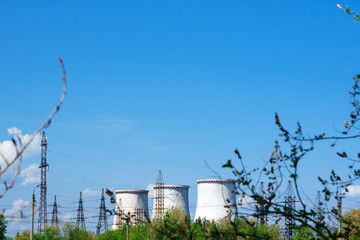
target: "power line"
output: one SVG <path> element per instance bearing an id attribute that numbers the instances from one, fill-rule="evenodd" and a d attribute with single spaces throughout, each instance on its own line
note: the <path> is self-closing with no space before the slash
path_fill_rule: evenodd
<path id="1" fill-rule="evenodd" d="M 143 159 L 148 159 L 154 161 L 160 161 L 157 159 L 149 158 L 148 156 L 130 152 L 120 150 L 117 148 L 111 148 L 107 146 L 102 146 L 97 143 L 96 144 L 94 143 L 84 141 L 71 138 L 63 136 L 56 134 L 51 133 L 52 136 L 58 137 L 75 142 L 81 143 L 87 145 L 88 145 L 101 149 L 109 150 L 115 152 L 123 153 L 129 155 L 131 155 L 142 158 Z M 177 162 L 169 161 L 165 161 L 167 162 L 175 165 L 178 166 L 178 164 Z M 162 160 L 161 162 L 163 162 Z"/>
<path id="2" fill-rule="evenodd" d="M 144 175 L 129 171 L 123 169 L 117 168 L 113 166 L 103 164 L 99 164 L 98 162 L 91 161 L 77 157 L 76 157 L 66 154 L 51 150 L 48 151 L 57 154 L 73 159 L 89 163 L 106 168 L 122 172 L 136 176 L 138 176 L 146 178 L 153 179 L 153 177 L 148 176 Z"/>
<path id="3" fill-rule="evenodd" d="M 51 173 L 64 176 L 70 178 L 79 180 L 87 182 L 92 182 L 90 183 L 96 184 L 101 186 L 105 186 L 106 184 L 101 183 L 92 181 L 87 179 L 76 177 L 65 174 L 52 171 L 48 171 Z"/>

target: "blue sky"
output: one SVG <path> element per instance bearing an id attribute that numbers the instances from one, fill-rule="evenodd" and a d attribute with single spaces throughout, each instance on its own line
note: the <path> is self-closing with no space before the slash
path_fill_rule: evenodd
<path id="1" fill-rule="evenodd" d="M 359 73 L 359 48 L 360 26 L 336 7 L 337 2 L 360 10 L 358 2 L 325 0 L 313 1 L 215 1 L 73 1 L 0 1 L 0 103 L 0 140 L 4 141 L 10 139 L 6 129 L 15 127 L 25 134 L 32 133 L 46 118 L 59 99 L 62 90 L 61 70 L 57 57 L 62 56 L 67 70 L 68 94 L 63 106 L 46 133 L 48 137 L 48 162 L 50 166 L 48 182 L 48 203 L 51 204 L 56 193 L 62 216 L 75 217 L 79 192 L 89 188 L 89 195 L 84 198 L 89 230 L 97 224 L 96 213 L 100 196 L 94 193 L 104 187 L 115 189 L 144 189 L 155 181 L 158 169 L 163 169 L 165 183 L 190 185 L 190 211 L 194 214 L 196 203 L 196 179 L 215 177 L 214 173 L 206 166 L 205 161 L 224 178 L 233 177 L 229 171 L 220 168 L 228 158 L 234 158 L 233 151 L 237 146 L 250 167 L 261 166 L 271 151 L 278 132 L 274 124 L 274 113 L 278 112 L 288 127 L 295 127 L 296 121 L 300 120 L 308 133 L 317 133 L 326 130 L 333 134 L 350 111 L 348 92 L 352 83 L 352 76 Z M 325 175 L 333 168 L 341 169 L 345 164 L 335 156 L 336 150 L 355 150 L 360 146 L 356 140 L 329 150 L 328 144 L 323 144 L 305 160 L 302 167 L 304 192 L 313 197 L 318 186 L 314 182 L 317 175 Z M 32 190 L 36 183 L 23 186 L 24 177 L 18 179 L 16 187 L 1 200 L 1 205 L 13 207 L 13 201 L 30 201 Z M 40 161 L 40 156 L 36 151 L 23 162 L 23 170 Z M 10 235 L 30 226 L 30 221 L 24 220 L 24 224 L 9 226 Z M 345 206 L 354 207 L 357 198 L 348 198 Z"/>

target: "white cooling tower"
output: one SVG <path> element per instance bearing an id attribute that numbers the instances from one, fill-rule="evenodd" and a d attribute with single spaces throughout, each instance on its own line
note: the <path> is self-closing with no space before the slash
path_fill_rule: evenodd
<path id="1" fill-rule="evenodd" d="M 139 221 L 145 221 L 145 214 L 149 217 L 148 206 L 148 190 L 116 190 L 116 213 L 114 217 L 113 224 L 113 229 L 118 228 L 124 221 L 123 217 L 129 214 L 132 215 L 131 220 L 132 223 L 136 223 Z"/>
<path id="2" fill-rule="evenodd" d="M 198 186 L 198 191 L 197 206 L 194 220 L 195 219 L 202 219 L 218 221 L 225 218 L 233 218 L 235 211 L 236 197 L 233 192 L 235 187 L 235 180 L 227 179 L 203 179 L 197 180 Z M 234 214 L 230 214 L 231 211 Z"/>
<path id="3" fill-rule="evenodd" d="M 155 195 L 154 196 L 154 201 L 152 214 L 151 218 L 153 219 L 160 215 L 158 213 L 157 215 L 158 208 L 156 203 L 157 201 L 161 201 L 161 196 L 157 195 L 162 192 L 163 192 L 163 202 L 164 206 L 163 207 L 163 211 L 164 213 L 168 210 L 174 207 L 182 209 L 185 213 L 189 215 L 188 191 L 189 187 L 190 186 L 184 185 L 155 185 L 153 186 Z"/>

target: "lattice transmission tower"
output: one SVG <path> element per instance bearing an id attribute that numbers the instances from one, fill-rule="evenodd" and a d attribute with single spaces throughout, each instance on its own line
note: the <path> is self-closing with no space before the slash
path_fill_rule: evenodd
<path id="1" fill-rule="evenodd" d="M 286 207 L 283 209 L 287 211 L 289 215 L 291 215 L 293 211 L 295 208 L 295 196 L 291 181 L 290 180 L 287 188 L 285 192 L 284 202 L 285 206 Z M 290 240 L 294 234 L 294 229 L 295 223 L 294 218 L 290 217 L 292 216 L 285 216 L 285 234 L 284 232 L 285 238 L 286 240 Z"/>
<path id="2" fill-rule="evenodd" d="M 102 193 L 100 206 L 99 217 L 96 234 L 98 236 L 100 233 L 102 228 L 103 228 L 104 232 L 108 229 L 108 224 L 107 220 L 106 209 L 104 193 L 104 189 L 102 189 Z"/>
<path id="3" fill-rule="evenodd" d="M 144 220 L 145 214 L 144 216 L 145 210 L 144 212 L 144 207 L 140 198 L 141 197 L 138 197 L 137 202 L 135 208 L 135 224 L 137 224 L 143 222 Z"/>
<path id="4" fill-rule="evenodd" d="M 261 198 L 257 204 L 256 208 L 257 214 L 256 213 L 257 218 L 260 223 L 261 224 L 265 224 L 267 221 L 267 216 L 265 203 L 264 199 L 266 198 L 266 193 L 265 189 L 264 184 L 265 183 L 261 182 L 259 190 L 259 195 Z"/>
<path id="5" fill-rule="evenodd" d="M 55 195 L 54 200 L 53 208 L 52 212 L 51 225 L 58 227 L 59 227 L 58 211 L 57 208 L 58 206 L 56 201 L 56 197 Z"/>
<path id="6" fill-rule="evenodd" d="M 159 170 L 157 178 L 157 181 L 154 188 L 155 192 L 154 190 L 155 211 L 155 216 L 156 218 L 160 218 L 163 217 L 164 213 L 164 181 L 163 179 L 161 170 Z"/>
<path id="7" fill-rule="evenodd" d="M 82 196 L 82 192 L 80 192 L 80 196 L 78 208 L 77 213 L 76 224 L 79 226 L 84 228 L 85 230 L 85 221 L 84 212 Z"/>
<path id="8" fill-rule="evenodd" d="M 47 177 L 46 172 L 49 165 L 46 160 L 47 146 L 47 140 L 45 134 L 45 132 L 43 131 L 41 143 L 41 163 L 39 167 L 41 170 L 41 174 L 40 195 L 40 202 L 41 206 L 39 210 L 38 225 L 38 232 L 42 233 L 44 230 L 47 224 L 47 201 L 46 197 L 47 189 L 46 181 Z"/>

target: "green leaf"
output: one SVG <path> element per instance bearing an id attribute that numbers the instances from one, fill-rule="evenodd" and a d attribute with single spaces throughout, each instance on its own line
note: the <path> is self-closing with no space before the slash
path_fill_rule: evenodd
<path id="1" fill-rule="evenodd" d="M 231 160 L 228 160 L 226 164 L 222 165 L 223 168 L 234 168 L 231 162 Z"/>

